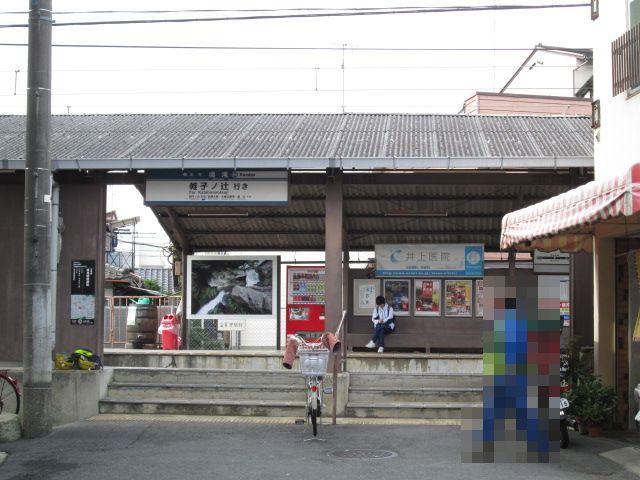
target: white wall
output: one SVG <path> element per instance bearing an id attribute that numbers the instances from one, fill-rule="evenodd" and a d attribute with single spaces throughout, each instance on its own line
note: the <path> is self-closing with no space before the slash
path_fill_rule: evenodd
<path id="1" fill-rule="evenodd" d="M 596 33 L 594 40 L 594 99 L 599 99 L 601 106 L 601 128 L 595 132 L 595 179 L 600 179 L 623 173 L 634 163 L 640 162 L 640 93 L 629 98 L 625 92 L 613 97 L 612 92 L 612 68 L 611 43 L 628 30 L 627 9 L 627 0 L 600 1 L 600 15 L 594 22 Z"/>

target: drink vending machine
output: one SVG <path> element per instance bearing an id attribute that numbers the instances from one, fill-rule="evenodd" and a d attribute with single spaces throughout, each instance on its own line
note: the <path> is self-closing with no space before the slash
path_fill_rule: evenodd
<path id="1" fill-rule="evenodd" d="M 286 334 L 298 334 L 306 338 L 319 338 L 324 331 L 325 325 L 325 267 L 318 267 L 287 266 L 287 303 Z"/>

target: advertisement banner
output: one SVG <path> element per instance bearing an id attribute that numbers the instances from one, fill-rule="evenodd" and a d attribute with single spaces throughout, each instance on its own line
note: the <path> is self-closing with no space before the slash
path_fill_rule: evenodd
<path id="1" fill-rule="evenodd" d="M 472 317 L 472 280 L 445 280 L 445 315 L 448 317 Z"/>
<path id="2" fill-rule="evenodd" d="M 437 279 L 417 279 L 414 281 L 415 299 L 415 316 L 440 316 L 441 312 L 441 280 Z"/>
<path id="3" fill-rule="evenodd" d="M 376 277 L 482 277 L 484 273 L 484 246 L 480 244 L 388 244 L 375 246 L 376 264 Z"/>
<path id="4" fill-rule="evenodd" d="M 256 318 L 275 318 L 277 310 L 278 256 L 213 256 L 195 255 L 187 257 L 187 319 Z"/>
<path id="5" fill-rule="evenodd" d="M 394 315 L 399 316 L 409 315 L 410 297 L 410 280 L 394 280 L 384 280 L 384 296 L 387 302 L 394 310 Z"/>

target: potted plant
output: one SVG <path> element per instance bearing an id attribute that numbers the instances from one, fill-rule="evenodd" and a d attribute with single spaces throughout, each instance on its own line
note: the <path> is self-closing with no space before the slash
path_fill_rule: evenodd
<path id="1" fill-rule="evenodd" d="M 580 407 L 580 419 L 588 424 L 589 436 L 594 437 L 601 435 L 603 426 L 611 422 L 616 412 L 617 404 L 616 392 L 610 387 L 603 386 L 601 381 L 598 377 L 590 376 L 582 379 L 580 383 L 579 392 L 583 397 Z"/>
<path id="2" fill-rule="evenodd" d="M 580 352 L 580 345 L 576 340 L 572 340 L 567 349 L 561 357 L 560 367 L 561 371 L 561 382 L 563 392 L 570 404 L 567 414 L 575 420 L 574 428 L 583 435 L 587 435 L 587 423 L 583 418 L 582 413 L 585 407 L 587 396 L 586 386 L 589 379 L 593 377 Z"/>
<path id="3" fill-rule="evenodd" d="M 587 396 L 583 381 L 579 381 L 574 383 L 566 394 L 566 397 L 570 404 L 567 414 L 575 419 L 579 433 L 582 435 L 586 435 L 588 433 L 587 428 L 587 423 L 583 417 L 583 413 L 586 407 L 586 400 Z"/>

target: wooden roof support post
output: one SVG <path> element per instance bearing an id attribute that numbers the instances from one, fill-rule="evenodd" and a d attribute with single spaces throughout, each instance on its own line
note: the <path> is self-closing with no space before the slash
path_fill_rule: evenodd
<path id="1" fill-rule="evenodd" d="M 333 332 L 337 329 L 342 315 L 342 282 L 343 224 L 343 203 L 342 170 L 328 169 L 326 173 L 325 224 L 325 264 L 326 300 L 325 312 L 326 318 L 325 330 Z"/>
<path id="2" fill-rule="evenodd" d="M 343 197 L 342 170 L 328 169 L 326 173 L 325 223 L 325 331 L 336 332 L 342 316 L 343 302 L 343 262 L 344 228 Z M 331 370 L 333 374 L 332 424 L 336 424 L 337 411 L 338 383 L 337 379 L 339 372 L 340 355 L 332 357 Z"/>

